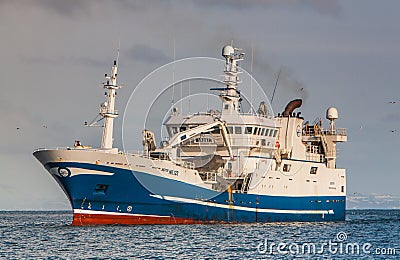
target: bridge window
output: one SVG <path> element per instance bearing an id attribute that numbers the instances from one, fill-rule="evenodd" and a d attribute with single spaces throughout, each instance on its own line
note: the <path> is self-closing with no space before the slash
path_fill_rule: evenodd
<path id="1" fill-rule="evenodd" d="M 252 132 L 252 127 L 246 127 L 245 130 L 245 134 L 251 134 Z"/>
<path id="2" fill-rule="evenodd" d="M 255 127 L 253 133 L 253 135 L 256 135 L 258 131 L 259 128 L 257 127 Z"/>
<path id="3" fill-rule="evenodd" d="M 235 134 L 242 134 L 242 127 L 238 126 L 236 126 L 235 129 Z"/>
<path id="4" fill-rule="evenodd" d="M 274 132 L 274 131 L 275 130 L 271 129 L 270 128 L 269 137 L 272 137 Z"/>
<path id="5" fill-rule="evenodd" d="M 318 169 L 318 167 L 311 167 L 310 172 L 310 174 L 316 174 Z"/>
<path id="6" fill-rule="evenodd" d="M 179 131 L 178 130 L 177 127 L 172 127 L 172 133 L 175 134 Z"/>
<path id="7" fill-rule="evenodd" d="M 267 128 L 265 132 L 265 136 L 268 136 L 269 130 L 271 130 Z"/>
<path id="8" fill-rule="evenodd" d="M 230 170 L 232 170 L 232 164 L 230 161 L 227 165 L 227 169 Z"/>
<path id="9" fill-rule="evenodd" d="M 220 129 L 217 125 L 216 128 L 215 126 L 211 133 L 214 134 L 220 134 Z"/>
<path id="10" fill-rule="evenodd" d="M 234 127 L 230 126 L 226 128 L 228 129 L 227 130 L 228 134 L 233 134 L 233 128 Z"/>
<path id="11" fill-rule="evenodd" d="M 186 129 L 186 126 L 181 126 L 180 128 L 180 132 L 186 131 L 187 127 Z"/>
<path id="12" fill-rule="evenodd" d="M 291 164 L 284 164 L 283 169 L 284 172 L 289 172 L 291 167 Z"/>
<path id="13" fill-rule="evenodd" d="M 262 135 L 263 136 L 265 131 L 265 127 L 264 129 L 263 127 L 260 133 L 260 135 Z"/>
<path id="14" fill-rule="evenodd" d="M 273 137 L 276 137 L 278 130 L 274 130 Z"/>

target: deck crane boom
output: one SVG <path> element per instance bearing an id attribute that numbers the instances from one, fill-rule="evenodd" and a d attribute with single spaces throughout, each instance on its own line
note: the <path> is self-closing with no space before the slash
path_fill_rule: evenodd
<path id="1" fill-rule="evenodd" d="M 226 123 L 218 119 L 215 119 L 217 120 L 213 122 L 208 124 L 201 125 L 197 127 L 186 130 L 178 133 L 171 138 L 167 145 L 164 146 L 164 149 L 171 149 L 191 138 L 202 133 L 207 133 L 213 131 L 217 125 L 220 128 L 223 139 L 225 144 L 228 149 L 229 155 L 233 161 L 234 157 L 231 146 L 229 138 L 227 129 L 226 128 Z"/>

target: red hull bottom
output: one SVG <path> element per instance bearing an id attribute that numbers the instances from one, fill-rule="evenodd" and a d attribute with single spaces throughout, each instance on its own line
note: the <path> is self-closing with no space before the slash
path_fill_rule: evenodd
<path id="1" fill-rule="evenodd" d="M 100 214 L 74 213 L 73 221 L 72 226 L 100 225 L 151 225 L 155 224 L 162 225 L 172 224 L 170 225 L 185 224 L 201 224 L 222 223 L 226 222 L 208 221 L 204 221 L 187 218 L 178 218 L 171 216 L 164 216 L 128 215 L 118 215 Z"/>

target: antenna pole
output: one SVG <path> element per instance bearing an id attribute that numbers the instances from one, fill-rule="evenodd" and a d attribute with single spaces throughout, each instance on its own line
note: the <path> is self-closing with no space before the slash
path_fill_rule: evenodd
<path id="1" fill-rule="evenodd" d="M 116 62 L 118 65 L 119 60 L 120 46 L 120 38 L 118 38 L 118 42 L 117 57 Z"/>
<path id="2" fill-rule="evenodd" d="M 175 82 L 174 77 L 175 68 L 175 64 L 174 64 L 173 68 L 172 81 L 172 92 L 171 105 L 171 109 L 173 109 L 174 103 L 174 86 Z M 175 47 L 175 39 L 174 37 L 173 46 L 173 61 L 175 62 L 175 54 L 176 56 Z"/>
<path id="3" fill-rule="evenodd" d="M 190 115 L 190 105 L 191 99 L 190 101 L 191 95 L 191 84 L 189 79 L 188 85 L 189 83 L 189 88 L 187 89 L 189 89 L 188 104 L 188 115 Z"/>
<path id="4" fill-rule="evenodd" d="M 251 77 L 250 92 L 250 109 L 252 115 L 253 113 L 253 73 L 252 75 L 253 69 L 253 60 L 254 56 L 253 55 L 254 44 L 252 41 L 252 47 L 251 60 L 251 64 L 250 73 Z"/>
<path id="5" fill-rule="evenodd" d="M 209 110 L 209 96 L 207 95 L 206 109 L 206 112 L 210 111 Z"/>
<path id="6" fill-rule="evenodd" d="M 271 101 L 271 106 L 274 98 L 275 92 L 277 87 L 281 72 L 282 69 L 280 69 L 276 80 L 275 85 L 272 96 Z"/>
<path id="7" fill-rule="evenodd" d="M 180 102 L 181 106 L 180 113 L 183 114 L 183 93 L 182 95 L 183 87 L 183 82 L 181 82 L 180 87 L 181 87 L 180 90 Z"/>

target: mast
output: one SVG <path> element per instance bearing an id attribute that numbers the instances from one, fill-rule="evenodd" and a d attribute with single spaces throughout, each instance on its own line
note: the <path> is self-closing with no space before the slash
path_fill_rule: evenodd
<path id="1" fill-rule="evenodd" d="M 223 101 L 223 105 L 222 109 L 223 113 L 230 114 L 234 111 L 240 111 L 239 103 L 240 99 L 240 94 L 237 89 L 237 86 L 240 81 L 238 75 L 240 72 L 238 68 L 238 61 L 244 60 L 244 53 L 239 53 L 240 49 L 235 48 L 227 44 L 222 51 L 222 55 L 226 60 L 224 72 L 224 79 L 223 83 L 225 84 L 225 88 L 221 92 L 221 97 Z"/>
<path id="2" fill-rule="evenodd" d="M 107 89 L 106 95 L 107 99 L 103 104 L 102 102 L 100 110 L 100 114 L 104 119 L 104 124 L 103 128 L 101 148 L 104 149 L 111 149 L 113 144 L 113 124 L 114 118 L 118 117 L 118 111 L 114 109 L 115 103 L 116 90 L 122 87 L 117 85 L 117 68 L 118 70 L 117 60 L 114 60 L 114 64 L 112 67 L 110 76 L 105 75 L 107 81 L 104 85 L 104 89 Z"/>

